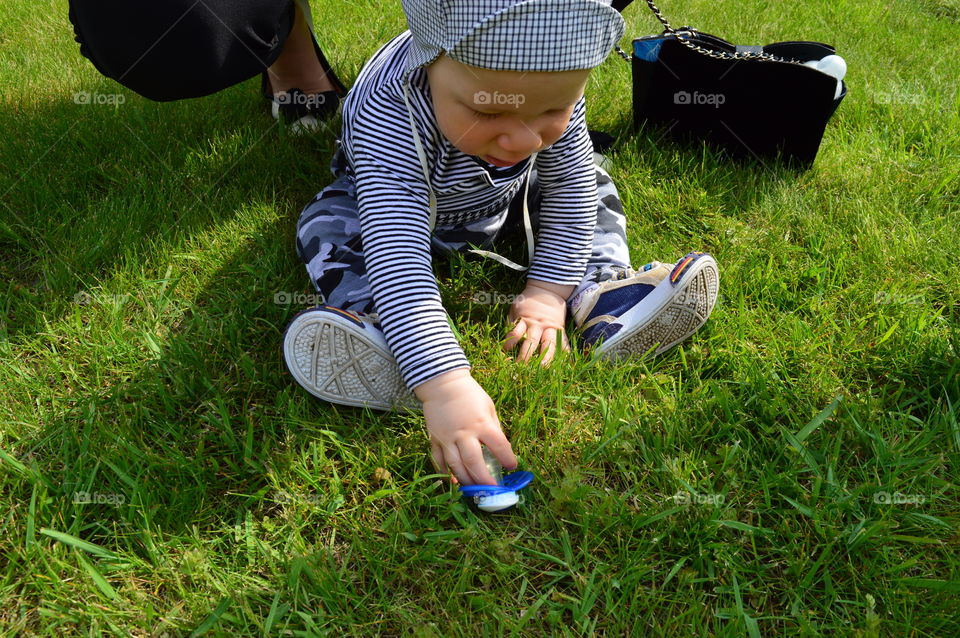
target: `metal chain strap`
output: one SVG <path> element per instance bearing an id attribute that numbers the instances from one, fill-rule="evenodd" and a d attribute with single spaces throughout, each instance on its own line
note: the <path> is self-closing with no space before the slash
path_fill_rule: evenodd
<path id="1" fill-rule="evenodd" d="M 691 42 L 683 36 L 691 36 L 696 34 L 696 30 L 691 27 L 686 27 L 680 30 L 674 29 L 663 15 L 653 0 L 646 0 L 649 7 L 664 27 L 665 31 L 675 36 L 676 40 L 695 52 L 717 59 L 728 60 L 732 59 L 739 60 L 755 60 L 803 64 L 801 60 L 784 58 L 763 52 L 739 52 L 731 53 L 707 49 Z M 630 62 L 630 57 L 617 45 L 616 51 L 626 60 Z"/>

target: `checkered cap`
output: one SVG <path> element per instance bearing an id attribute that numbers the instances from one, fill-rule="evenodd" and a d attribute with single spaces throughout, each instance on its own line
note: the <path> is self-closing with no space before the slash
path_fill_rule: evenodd
<path id="1" fill-rule="evenodd" d="M 443 53 L 462 63 L 486 69 L 536 72 L 587 69 L 599 66 L 624 33 L 624 21 L 618 12 L 610 6 L 610 0 L 402 0 L 412 37 L 407 71 L 428 65 Z"/>

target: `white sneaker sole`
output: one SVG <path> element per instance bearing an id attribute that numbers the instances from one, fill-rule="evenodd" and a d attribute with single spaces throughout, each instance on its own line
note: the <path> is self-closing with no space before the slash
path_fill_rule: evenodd
<path id="1" fill-rule="evenodd" d="M 325 127 L 315 116 L 307 114 L 301 117 L 297 120 L 286 124 L 288 133 L 294 136 L 300 136 L 314 133 Z M 274 120 L 280 121 L 279 106 L 275 101 L 271 107 L 271 113 Z"/>
<path id="2" fill-rule="evenodd" d="M 654 355 L 659 355 L 685 340 L 705 324 L 716 303 L 719 289 L 719 274 L 716 262 L 711 255 L 702 255 L 682 275 L 679 285 L 673 286 L 667 277 L 639 304 L 617 319 L 624 327 L 619 332 L 600 344 L 594 352 L 594 357 L 612 360 L 645 354 L 652 351 Z"/>
<path id="3" fill-rule="evenodd" d="M 286 365 L 297 382 L 314 396 L 333 403 L 380 410 L 415 409 L 419 404 L 403 382 L 398 366 L 383 337 L 355 324 L 351 319 L 324 310 L 309 310 L 297 315 L 287 328 L 284 338 L 283 351 Z"/>

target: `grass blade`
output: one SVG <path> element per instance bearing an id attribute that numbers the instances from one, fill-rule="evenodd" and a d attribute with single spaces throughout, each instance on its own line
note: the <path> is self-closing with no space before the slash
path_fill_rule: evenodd
<path id="1" fill-rule="evenodd" d="M 758 527 L 743 523 L 739 521 L 723 520 L 715 521 L 723 526 L 742 531 L 754 533 L 766 534 L 773 533 L 769 528 Z"/>
<path id="2" fill-rule="evenodd" d="M 76 555 L 78 561 L 91 577 L 98 589 L 110 600 L 117 600 L 120 598 L 115 590 L 97 569 L 94 565 L 87 560 L 82 553 L 78 552 Z"/>
<path id="3" fill-rule="evenodd" d="M 198 627 L 190 634 L 190 638 L 196 638 L 204 634 L 211 629 L 230 606 L 232 602 L 231 597 L 225 597 L 220 602 L 216 609 L 204 619 Z"/>
<path id="4" fill-rule="evenodd" d="M 796 440 L 801 443 L 812 433 L 823 424 L 826 419 L 829 418 L 839 405 L 843 398 L 841 394 L 835 398 L 833 402 L 826 407 L 806 425 L 794 435 Z"/>
<path id="5" fill-rule="evenodd" d="M 110 559 L 118 559 L 117 555 L 97 545 L 62 532 L 45 528 L 41 528 L 40 532 L 45 535 L 67 545 L 99 557 Z"/>

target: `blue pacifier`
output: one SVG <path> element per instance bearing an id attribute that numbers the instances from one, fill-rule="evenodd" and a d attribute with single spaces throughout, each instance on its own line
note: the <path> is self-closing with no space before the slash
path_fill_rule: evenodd
<path id="1" fill-rule="evenodd" d="M 497 481 L 497 485 L 466 485 L 458 488 L 462 495 L 473 503 L 482 511 L 492 513 L 506 510 L 516 505 L 520 501 L 518 492 L 532 482 L 534 475 L 528 471 L 516 471 L 502 477 L 502 468 L 494 456 L 484 447 L 483 452 L 486 465 L 491 474 Z"/>

